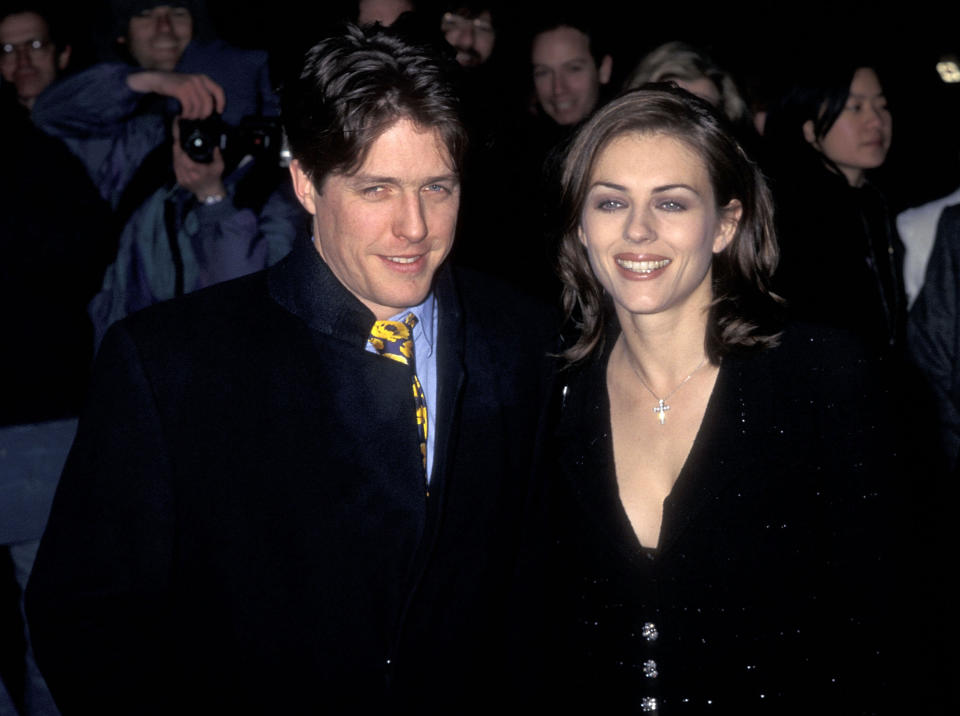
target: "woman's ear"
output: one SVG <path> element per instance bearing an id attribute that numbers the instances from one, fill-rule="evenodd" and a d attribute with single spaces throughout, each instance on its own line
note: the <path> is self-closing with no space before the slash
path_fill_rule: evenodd
<path id="1" fill-rule="evenodd" d="M 719 253 L 724 250 L 732 241 L 736 234 L 742 216 L 743 210 L 742 203 L 737 199 L 733 199 L 719 211 L 719 223 L 718 230 L 713 243 L 713 253 Z"/>
<path id="2" fill-rule="evenodd" d="M 802 129 L 805 140 L 815 148 L 819 148 L 819 142 L 815 132 L 814 124 L 812 120 L 806 120 L 802 126 Z"/>

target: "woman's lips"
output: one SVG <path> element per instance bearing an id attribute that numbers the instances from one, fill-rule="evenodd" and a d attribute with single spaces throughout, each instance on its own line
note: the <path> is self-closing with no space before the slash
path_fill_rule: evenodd
<path id="1" fill-rule="evenodd" d="M 621 274 L 628 278 L 633 280 L 653 278 L 661 274 L 667 266 L 671 263 L 671 259 L 658 256 L 654 256 L 623 254 L 619 254 L 614 257 Z"/>

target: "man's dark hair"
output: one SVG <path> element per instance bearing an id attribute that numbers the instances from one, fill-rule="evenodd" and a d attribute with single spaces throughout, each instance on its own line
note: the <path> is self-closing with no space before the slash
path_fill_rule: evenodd
<path id="1" fill-rule="evenodd" d="M 441 14 L 449 12 L 471 19 L 478 17 L 483 12 L 489 12 L 494 26 L 496 26 L 498 5 L 497 0 L 447 0 L 440 5 Z"/>
<path id="2" fill-rule="evenodd" d="M 329 173 L 352 173 L 361 166 L 374 142 L 399 119 L 409 119 L 419 127 L 438 131 L 450 156 L 454 170 L 460 172 L 467 141 L 465 130 L 459 118 L 457 97 L 447 77 L 447 70 L 434 52 L 406 41 L 388 28 L 348 25 L 342 34 L 323 40 L 308 51 L 299 77 L 285 85 L 281 92 L 282 119 L 291 151 L 319 191 Z"/>
<path id="3" fill-rule="evenodd" d="M 114 31 L 115 36 L 127 36 L 130 19 L 144 11 L 165 5 L 185 8 L 190 11 L 192 17 L 197 20 L 200 3 L 195 0 L 110 0 L 110 7 L 112 12 L 115 30 Z"/>
<path id="4" fill-rule="evenodd" d="M 25 0 L 21 1 L 5 2 L 0 5 L 0 23 L 11 15 L 29 13 L 36 14 L 46 22 L 49 39 L 57 52 L 62 51 L 69 42 L 59 7 L 51 2 Z"/>
<path id="5" fill-rule="evenodd" d="M 540 15 L 531 27 L 530 36 L 531 45 L 534 38 L 541 34 L 564 27 L 568 27 L 577 30 L 586 36 L 590 53 L 594 60 L 595 64 L 599 67 L 606 55 L 611 54 L 609 42 L 604 31 L 596 22 L 593 15 L 587 11 L 561 7 L 550 12 Z"/>

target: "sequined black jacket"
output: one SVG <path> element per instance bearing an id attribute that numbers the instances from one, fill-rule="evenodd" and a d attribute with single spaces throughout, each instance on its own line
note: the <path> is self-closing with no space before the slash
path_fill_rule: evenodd
<path id="1" fill-rule="evenodd" d="M 724 359 L 697 438 L 672 492 L 666 500 L 658 550 L 644 550 L 637 541 L 617 493 L 605 373 L 609 352 L 564 376 L 559 421 L 555 430 L 552 496 L 555 661 L 551 674 L 564 700 L 605 713 L 883 713 L 897 684 L 887 674 L 897 651 L 896 631 L 886 619 L 897 597 L 898 575 L 886 530 L 897 456 L 883 389 L 873 381 L 871 364 L 848 337 L 835 331 L 790 328 L 779 347 L 758 354 Z"/>

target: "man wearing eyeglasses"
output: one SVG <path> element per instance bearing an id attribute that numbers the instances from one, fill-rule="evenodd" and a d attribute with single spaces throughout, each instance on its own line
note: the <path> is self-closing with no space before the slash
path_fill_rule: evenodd
<path id="1" fill-rule="evenodd" d="M 71 47 L 53 34 L 50 21 L 38 12 L 30 10 L 9 13 L 0 19 L 0 72 L 4 82 L 8 82 L 15 86 L 18 102 L 31 111 L 37 96 L 55 80 L 59 73 L 66 69 L 70 59 Z"/>

